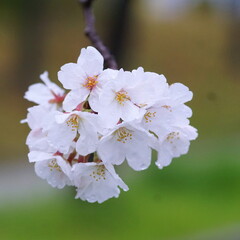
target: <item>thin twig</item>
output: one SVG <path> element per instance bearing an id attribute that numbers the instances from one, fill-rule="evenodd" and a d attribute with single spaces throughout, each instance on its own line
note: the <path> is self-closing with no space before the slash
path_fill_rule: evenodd
<path id="1" fill-rule="evenodd" d="M 84 15 L 86 27 L 85 25 L 85 33 L 92 43 L 94 47 L 96 47 L 102 55 L 104 58 L 106 64 L 109 68 L 114 69 L 118 69 L 118 67 L 116 61 L 114 57 L 110 52 L 108 48 L 104 45 L 101 39 L 97 33 L 95 27 L 95 18 L 92 9 L 92 4 L 94 0 L 78 0 L 82 7 Z"/>

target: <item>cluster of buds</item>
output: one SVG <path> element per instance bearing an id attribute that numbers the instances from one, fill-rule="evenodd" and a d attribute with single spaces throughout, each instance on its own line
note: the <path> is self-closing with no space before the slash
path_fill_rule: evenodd
<path id="1" fill-rule="evenodd" d="M 22 122 L 27 122 L 31 130 L 26 141 L 30 151 L 28 155 L 29 161 L 35 163 L 35 171 L 40 178 L 45 179 L 53 187 L 62 188 L 67 185 L 75 186 L 77 191 L 76 197 L 90 202 L 97 202 L 101 203 L 112 197 L 118 197 L 121 189 L 127 192 L 128 188 L 115 171 L 114 165 L 119 165 L 126 161 L 133 170 L 139 171 L 147 169 L 151 162 L 152 149 L 156 150 L 158 154 L 156 164 L 160 169 L 170 164 L 172 159 L 188 152 L 190 141 L 197 137 L 197 130 L 188 124 L 192 113 L 191 109 L 184 104 L 192 99 L 192 93 L 185 85 L 178 83 L 169 85 L 163 75 L 145 71 L 140 67 L 136 70 L 130 71 L 106 69 L 103 66 L 104 60 L 101 54 L 93 47 L 83 48 L 76 63 L 70 63 L 63 65 L 57 75 L 64 88 L 64 90 L 49 80 L 47 71 L 40 75 L 42 82 L 30 86 L 24 97 L 37 105 L 28 109 L 27 118 Z"/>

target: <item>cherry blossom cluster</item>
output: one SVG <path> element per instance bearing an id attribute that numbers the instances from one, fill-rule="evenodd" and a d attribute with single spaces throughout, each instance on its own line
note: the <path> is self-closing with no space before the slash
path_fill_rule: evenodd
<path id="1" fill-rule="evenodd" d="M 126 161 L 133 170 L 139 171 L 147 169 L 151 162 L 152 149 L 156 150 L 158 154 L 156 164 L 160 169 L 170 164 L 172 159 L 188 152 L 190 141 L 197 138 L 197 130 L 188 124 L 192 113 L 191 109 L 184 104 L 192 99 L 192 93 L 185 85 L 178 83 L 169 85 L 163 75 L 145 71 L 140 67 L 136 70 L 131 71 L 104 69 L 104 60 L 101 54 L 92 46 L 82 50 L 76 63 L 70 63 L 63 65 L 58 73 L 58 78 L 64 88 L 64 90 L 49 80 L 47 71 L 40 75 L 42 82 L 30 86 L 24 97 L 37 105 L 29 108 L 27 118 L 22 122 L 27 122 L 31 130 L 26 141 L 30 151 L 28 155 L 29 161 L 35 163 L 35 172 L 40 178 L 45 179 L 53 187 L 62 188 L 67 185 L 76 187 L 76 197 L 90 202 L 97 202 L 101 203 L 110 198 L 119 196 L 120 188 L 127 192 L 128 188 L 115 171 L 114 166 L 119 165 Z"/>

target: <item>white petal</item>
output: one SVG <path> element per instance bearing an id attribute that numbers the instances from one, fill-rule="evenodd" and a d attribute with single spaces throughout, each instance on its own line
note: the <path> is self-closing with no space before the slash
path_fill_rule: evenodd
<path id="1" fill-rule="evenodd" d="M 193 94 L 189 89 L 188 87 L 180 83 L 175 83 L 169 86 L 171 87 L 169 88 L 170 92 L 170 97 L 174 102 L 175 100 L 176 104 L 181 104 L 187 102 L 191 100 L 193 96 Z"/>
<path id="2" fill-rule="evenodd" d="M 178 106 L 173 108 L 172 110 L 174 115 L 176 119 L 185 118 L 190 118 L 192 116 L 192 112 L 191 108 L 190 108 L 184 104 L 180 104 L 182 105 L 178 105 Z"/>
<path id="3" fill-rule="evenodd" d="M 98 84 L 100 88 L 104 87 L 104 85 L 114 80 L 116 77 L 118 73 L 118 70 L 109 69 L 105 69 L 98 77 L 98 80 L 99 84 Z"/>
<path id="4" fill-rule="evenodd" d="M 27 119 L 23 119 L 19 121 L 21 122 L 19 123 L 24 124 L 28 122 Z"/>
<path id="5" fill-rule="evenodd" d="M 158 158 L 155 164 L 157 165 L 159 169 L 163 169 L 161 168 L 168 166 L 171 162 L 173 157 L 171 153 L 167 150 L 166 149 L 162 151 L 160 150 L 158 153 Z"/>
<path id="6" fill-rule="evenodd" d="M 69 92 L 66 96 L 63 102 L 63 109 L 66 111 L 71 111 L 75 109 L 79 104 L 86 100 L 87 96 L 88 96 L 90 91 L 86 88 L 82 87 L 82 88 L 75 89 Z"/>
<path id="7" fill-rule="evenodd" d="M 56 123 L 59 124 L 63 124 L 71 115 L 75 113 L 76 112 L 66 113 L 60 112 L 56 112 L 54 118 L 55 116 Z"/>
<path id="8" fill-rule="evenodd" d="M 72 144 L 72 142 L 76 136 L 77 131 L 70 126 L 69 126 L 65 123 L 61 124 L 57 124 L 57 123 L 49 130 L 48 135 L 48 139 L 51 144 L 59 151 L 63 153 L 68 153 L 69 150 Z"/>
<path id="9" fill-rule="evenodd" d="M 149 136 L 143 132 L 139 131 L 135 131 L 132 135 L 132 140 L 130 140 L 130 144 L 129 148 L 126 153 L 126 157 L 129 165 L 131 167 L 135 170 L 138 171 L 147 169 L 150 165 L 151 161 L 151 148 L 147 145 L 150 144 L 149 140 Z"/>
<path id="10" fill-rule="evenodd" d="M 83 70 L 78 64 L 73 63 L 69 63 L 62 66 L 61 69 L 58 73 L 58 77 L 59 81 L 63 84 L 64 88 L 69 89 L 77 89 L 82 86 L 82 85 L 87 77 L 87 76 Z"/>
<path id="11" fill-rule="evenodd" d="M 111 175 L 114 176 L 115 179 L 118 180 L 118 184 L 124 191 L 128 191 L 129 189 L 128 187 L 122 180 L 119 176 L 120 175 L 116 174 L 115 170 L 112 164 L 107 164 L 109 163 L 105 164 L 105 166 Z"/>
<path id="12" fill-rule="evenodd" d="M 73 168 L 74 180 L 75 185 L 78 187 L 77 192 L 76 198 L 81 198 L 82 200 L 86 200 L 90 202 L 96 202 L 101 203 L 110 198 L 114 197 L 118 197 L 120 191 L 118 187 L 123 185 L 124 190 L 128 190 L 128 188 L 119 177 L 115 172 L 114 169 L 109 166 L 105 166 L 101 164 L 91 163 L 78 163 L 80 164 L 75 164 Z"/>
<path id="13" fill-rule="evenodd" d="M 86 156 L 86 155 L 96 151 L 98 142 L 98 136 L 95 128 L 94 125 L 93 125 L 86 120 L 80 122 L 79 129 L 80 136 L 76 144 L 76 148 L 77 152 L 81 155 Z"/>
<path id="14" fill-rule="evenodd" d="M 126 156 L 128 163 L 130 167 L 137 171 L 145 170 L 146 169 L 150 166 L 151 160 L 151 150 L 149 147 L 145 147 L 141 146 L 141 148 L 139 148 L 135 151 L 128 151 Z"/>
<path id="15" fill-rule="evenodd" d="M 131 97 L 132 102 L 140 106 L 150 106 L 154 104 L 155 102 L 163 97 L 165 93 L 168 89 L 168 84 L 166 83 L 166 79 L 163 75 L 159 75 L 155 73 L 149 72 L 143 72 L 143 69 L 140 68 L 132 72 L 134 76 L 134 81 L 136 82 L 136 86 L 135 86 L 131 89 L 128 90 L 129 94 Z"/>
<path id="16" fill-rule="evenodd" d="M 100 102 L 99 95 L 101 94 L 101 90 L 97 88 L 96 88 L 92 90 L 88 99 L 89 104 L 92 110 L 96 112 L 100 111 L 99 110 L 100 104 L 101 104 Z"/>
<path id="17" fill-rule="evenodd" d="M 77 150 L 80 155 L 84 155 L 84 156 L 95 151 L 96 151 L 97 146 L 98 142 L 98 135 L 97 133 L 99 126 L 100 128 L 98 120 L 99 119 L 98 115 L 94 114 L 95 113 L 82 112 L 78 112 L 80 119 L 78 131 L 80 135 L 76 145 Z"/>
<path id="18" fill-rule="evenodd" d="M 40 104 L 44 104 L 48 103 L 49 100 L 53 98 L 53 96 L 50 91 L 45 85 L 41 83 L 37 83 L 30 86 L 27 92 L 25 93 L 24 98 L 35 103 Z"/>
<path id="19" fill-rule="evenodd" d="M 111 136 L 107 136 L 109 137 L 102 138 L 99 144 L 97 151 L 101 160 L 106 163 L 109 163 L 118 165 L 122 164 L 122 163 L 125 159 L 126 153 L 125 155 L 124 147 L 122 143 L 117 142 L 115 138 Z"/>
<path id="20" fill-rule="evenodd" d="M 54 93 L 59 95 L 63 95 L 65 91 L 57 85 L 55 83 L 51 82 L 48 76 L 48 72 L 46 70 L 44 73 L 40 75 L 40 78 L 45 84 L 48 88 L 48 89 L 53 91 Z"/>
<path id="21" fill-rule="evenodd" d="M 121 107 L 122 111 L 121 118 L 125 121 L 131 121 L 140 117 L 141 116 L 141 112 L 139 107 L 135 106 L 132 102 L 128 101 L 127 101 L 123 104 L 125 105 Z"/>
<path id="22" fill-rule="evenodd" d="M 49 111 L 48 109 L 40 105 L 39 106 L 35 106 L 30 108 L 28 108 L 27 120 L 28 124 L 31 129 L 36 129 L 44 127 L 44 123 L 47 117 L 48 117 Z"/>
<path id="23" fill-rule="evenodd" d="M 27 137 L 26 143 L 31 151 L 48 151 L 50 148 L 49 143 L 48 145 L 46 134 L 42 132 L 42 129 L 34 129 L 33 131 L 32 129 Z M 54 150 L 53 151 L 54 153 Z"/>
<path id="24" fill-rule="evenodd" d="M 105 127 L 109 127 L 110 128 L 114 126 L 119 122 L 121 114 L 121 108 L 119 104 L 115 102 L 114 103 L 110 105 L 107 107 L 101 106 L 98 113 L 100 118 L 101 118 L 102 122 Z"/>
<path id="25" fill-rule="evenodd" d="M 43 179 L 46 179 L 49 184 L 53 187 L 56 187 L 60 189 L 64 187 L 66 185 L 71 185 L 71 181 L 70 180 L 65 174 L 65 173 L 49 166 L 49 162 L 51 166 L 51 162 L 48 160 L 44 160 L 46 161 L 36 162 L 35 165 L 35 171 L 38 176 Z"/>
<path id="26" fill-rule="evenodd" d="M 187 139 L 191 140 L 195 140 L 198 136 L 197 129 L 189 125 L 186 126 L 181 128 L 182 133 L 184 133 Z"/>
<path id="27" fill-rule="evenodd" d="M 99 75 L 103 70 L 103 64 L 104 60 L 101 54 L 94 48 L 90 46 L 85 49 L 84 48 L 82 49 L 79 57 L 77 62 L 84 70 L 87 75 L 91 77 L 95 75 Z"/>
<path id="28" fill-rule="evenodd" d="M 61 169 L 66 176 L 70 179 L 72 179 L 71 171 L 71 167 L 69 163 L 68 164 L 65 160 L 64 161 L 62 157 L 58 156 L 56 156 L 57 162 L 57 163 L 61 168 Z"/>
<path id="29" fill-rule="evenodd" d="M 108 106 L 114 102 L 116 102 L 115 99 L 116 94 L 115 93 L 114 87 L 115 87 L 113 82 L 110 82 L 106 84 L 103 89 L 102 92 L 99 97 L 100 97 L 100 101 L 103 107 L 107 107 Z"/>
<path id="30" fill-rule="evenodd" d="M 172 122 L 172 118 L 173 118 L 171 113 L 168 109 L 160 107 L 158 108 L 149 108 L 144 116 L 142 120 L 142 125 L 144 128 L 153 132 L 159 137 L 164 137 L 168 132 L 169 134 L 169 127 Z"/>
<path id="31" fill-rule="evenodd" d="M 36 162 L 46 160 L 51 159 L 53 158 L 53 154 L 39 151 L 32 151 L 28 154 L 29 162 Z"/>

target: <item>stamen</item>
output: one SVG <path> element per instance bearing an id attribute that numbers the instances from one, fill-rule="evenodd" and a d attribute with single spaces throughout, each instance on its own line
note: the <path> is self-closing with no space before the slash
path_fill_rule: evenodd
<path id="1" fill-rule="evenodd" d="M 156 116 L 156 112 L 151 112 L 147 111 L 149 112 L 145 113 L 144 118 L 146 123 L 152 122 L 153 121 L 149 118 L 152 118 Z"/>
<path id="2" fill-rule="evenodd" d="M 92 77 L 87 77 L 85 83 L 86 84 L 81 85 L 84 87 L 90 90 L 91 90 L 96 86 L 98 82 L 97 80 L 98 76 L 96 75 Z"/>
<path id="3" fill-rule="evenodd" d="M 167 105 L 165 105 L 161 106 L 161 107 L 166 109 L 170 111 L 171 113 L 172 111 L 171 106 Z"/>
<path id="4" fill-rule="evenodd" d="M 57 164 L 56 159 L 51 160 L 48 164 L 49 169 L 50 167 L 50 171 L 53 171 L 54 169 L 60 172 L 62 172 L 62 171 L 59 165 Z"/>
<path id="5" fill-rule="evenodd" d="M 174 139 L 180 140 L 178 139 L 180 139 L 179 134 L 180 136 L 179 132 L 170 132 L 172 133 L 168 134 L 167 138 L 165 139 L 172 144 Z"/>
<path id="6" fill-rule="evenodd" d="M 92 172 L 89 176 L 90 176 L 96 181 L 98 181 L 102 179 L 105 180 L 106 178 L 105 174 L 106 170 L 105 166 L 103 165 L 96 165 L 95 167 L 95 171 Z"/>
<path id="7" fill-rule="evenodd" d="M 124 127 L 120 128 L 114 133 L 115 135 L 116 133 L 117 141 L 124 143 L 126 143 L 126 141 L 131 140 L 132 140 L 132 132 L 134 132 L 127 129 Z"/>
<path id="8" fill-rule="evenodd" d="M 71 115 L 69 119 L 68 119 L 66 123 L 68 123 L 66 124 L 72 128 L 72 131 L 76 131 L 78 129 L 80 117 L 78 115 L 74 114 L 72 115 Z"/>
<path id="9" fill-rule="evenodd" d="M 116 92 L 116 94 L 115 98 L 119 103 L 120 105 L 124 105 L 125 100 L 126 101 L 130 101 L 131 100 L 130 97 L 129 97 L 127 92 L 123 90 Z"/>

